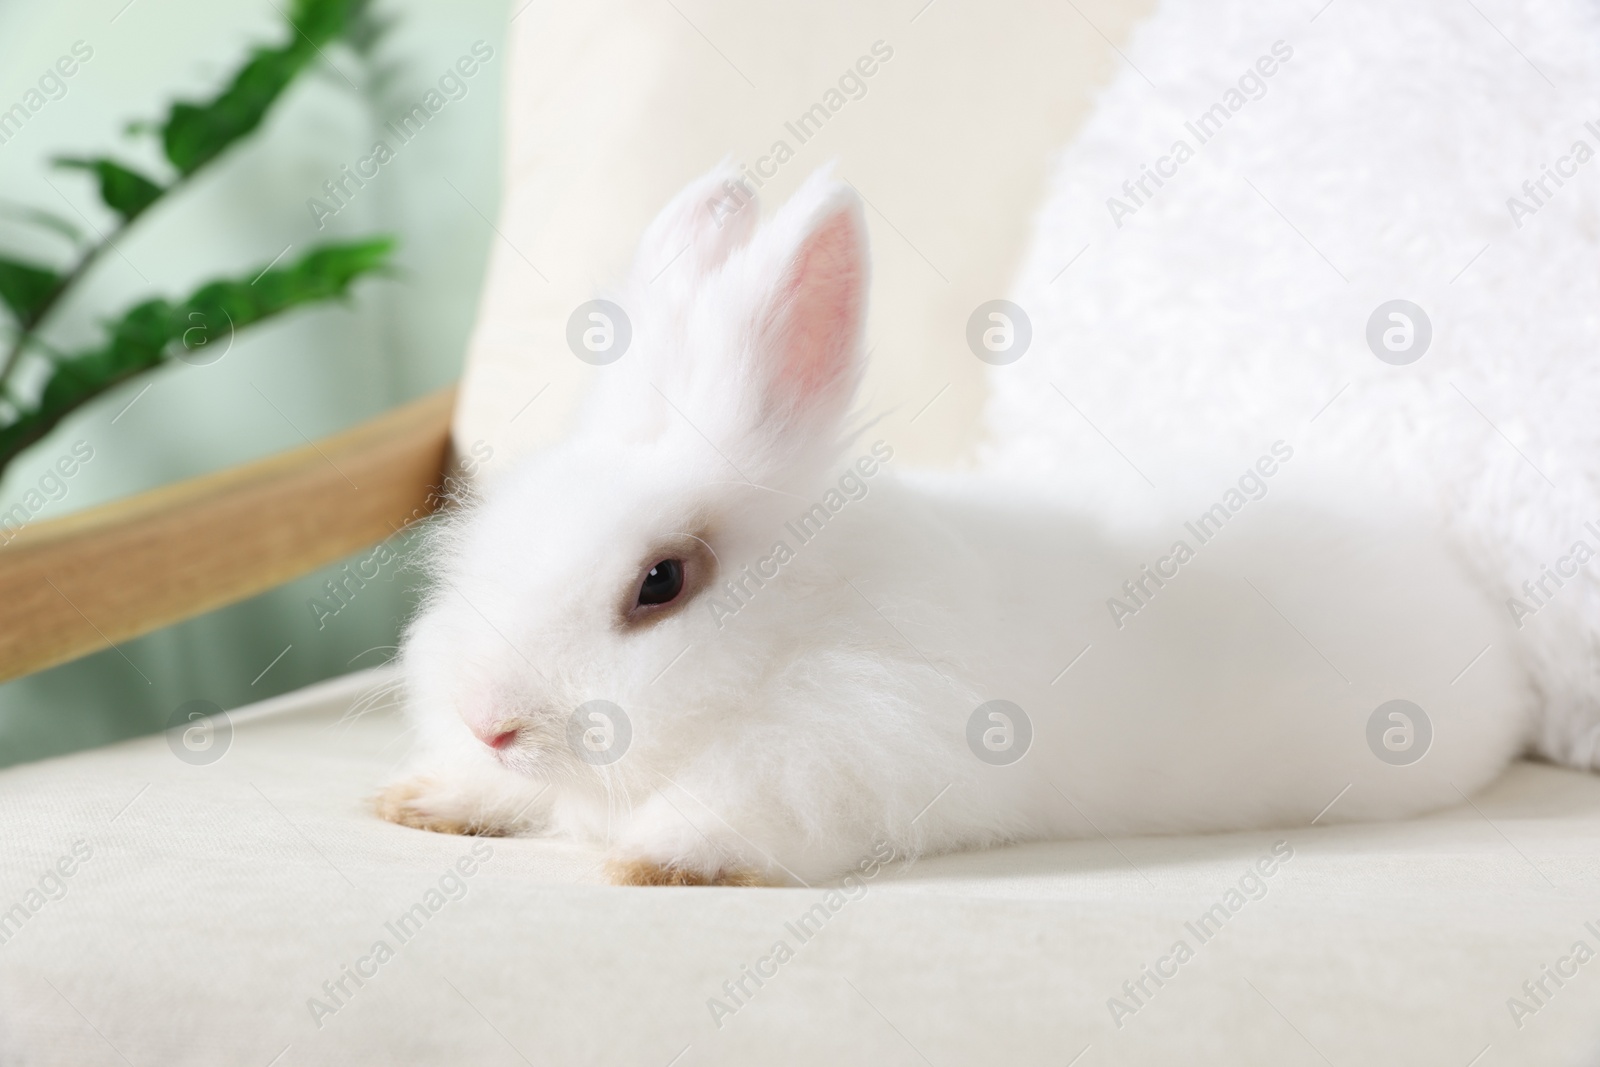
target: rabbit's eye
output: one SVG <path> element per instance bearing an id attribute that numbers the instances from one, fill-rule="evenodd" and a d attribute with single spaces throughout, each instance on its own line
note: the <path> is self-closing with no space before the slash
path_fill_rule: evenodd
<path id="1" fill-rule="evenodd" d="M 705 587 L 716 572 L 716 556 L 706 538 L 696 533 L 676 533 L 663 537 L 638 556 L 642 568 L 634 582 L 617 589 L 618 597 L 616 623 L 619 630 L 624 632 L 653 625 L 679 611 Z"/>
<path id="2" fill-rule="evenodd" d="M 667 559 L 659 562 L 652 567 L 643 580 L 639 593 L 637 603 L 641 606 L 657 605 L 669 603 L 679 596 L 684 586 L 684 569 L 681 561 L 674 559 Z"/>

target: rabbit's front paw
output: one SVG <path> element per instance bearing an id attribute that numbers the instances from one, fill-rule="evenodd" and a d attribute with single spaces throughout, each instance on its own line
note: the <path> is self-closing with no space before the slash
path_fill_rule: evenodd
<path id="1" fill-rule="evenodd" d="M 471 802 L 457 789 L 431 775 L 420 775 L 388 784 L 372 799 L 373 809 L 380 818 L 402 825 L 438 833 L 479 836 L 508 836 L 520 829 L 515 820 L 498 817 L 491 807 Z"/>
<path id="2" fill-rule="evenodd" d="M 755 871 L 738 868 L 719 868 L 713 871 L 700 870 L 692 866 L 673 863 L 661 863 L 650 859 L 616 857 L 608 860 L 605 869 L 606 877 L 611 884 L 623 886 L 723 886 L 744 887 L 767 886 L 775 884 Z"/>

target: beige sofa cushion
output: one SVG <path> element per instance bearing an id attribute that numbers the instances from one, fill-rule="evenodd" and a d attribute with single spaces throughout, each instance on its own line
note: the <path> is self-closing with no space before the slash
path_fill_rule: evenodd
<path id="1" fill-rule="evenodd" d="M 1600 960 L 1563 964 L 1577 941 L 1600 950 L 1600 779 L 1542 766 L 1520 764 L 1471 805 L 1400 825 L 1290 827 L 1277 833 L 1034 844 L 886 869 L 848 897 L 817 889 L 616 889 L 599 884 L 600 854 L 553 841 L 452 838 L 378 822 L 364 801 L 400 754 L 404 727 L 392 708 L 348 719 L 354 696 L 380 678 L 358 674 L 236 713 L 226 754 L 207 766 L 182 762 L 163 735 L 0 773 L 4 839 L 0 909 L 39 904 L 0 942 L 0 1062 L 8 1065 L 597 1064 L 1137 1064 L 1593 1064 L 1600 1034 Z M 1107 1002 L 1148 967 L 1176 972 L 1116 1024 Z M 1293 855 L 1234 900 L 1228 895 L 1280 839 Z M 1540 979 L 1551 994 L 1517 1026 L 1506 1002 Z M 29 895 L 77 844 L 80 856 L 56 897 Z M 1193 932 L 1209 908 L 1233 903 L 1231 914 Z M 743 979 L 750 996 L 735 1001 L 722 986 Z M 1541 968 L 1576 970 L 1559 988 Z M 1179 965 L 1170 951 L 1182 939 L 1194 955 Z M 758 989 L 741 968 L 771 971 Z M 794 954 L 780 965 L 772 950 L 782 940 Z M 370 972 L 358 987 L 344 967 Z"/>

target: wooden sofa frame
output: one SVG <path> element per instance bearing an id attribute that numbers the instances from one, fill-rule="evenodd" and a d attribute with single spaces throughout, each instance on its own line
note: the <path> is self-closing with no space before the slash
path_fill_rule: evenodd
<path id="1" fill-rule="evenodd" d="M 299 448 L 60 518 L 25 526 L 0 552 L 0 681 L 56 665 L 261 592 L 374 544 L 435 507 L 450 451 L 450 429 L 455 390 L 450 387 L 352 428 Z"/>

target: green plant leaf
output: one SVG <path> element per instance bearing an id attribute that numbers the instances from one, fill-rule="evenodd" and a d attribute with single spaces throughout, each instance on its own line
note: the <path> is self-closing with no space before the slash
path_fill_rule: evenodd
<path id="1" fill-rule="evenodd" d="M 81 243 L 83 236 L 81 231 L 70 221 L 59 215 L 27 205 L 0 199 L 0 217 L 8 217 L 55 232 L 75 245 Z"/>
<path id="2" fill-rule="evenodd" d="M 289 41 L 278 48 L 257 48 L 221 94 L 206 102 L 174 102 L 161 132 L 167 158 L 185 177 L 206 164 L 235 142 L 256 129 L 272 105 L 303 67 L 320 54 L 321 47 L 347 31 L 365 26 L 366 0 L 298 0 L 290 14 L 291 31 Z"/>
<path id="3" fill-rule="evenodd" d="M 99 192 L 102 202 L 130 222 L 164 194 L 164 189 L 146 177 L 114 161 L 104 158 L 86 159 L 82 158 L 60 157 L 53 162 L 59 167 L 86 170 L 96 175 L 99 182 Z"/>
<path id="4" fill-rule="evenodd" d="M 362 28 L 367 22 L 367 0 L 296 0 L 289 19 L 299 33 L 321 45 Z"/>
<path id="5" fill-rule="evenodd" d="M 399 17 L 393 14 L 385 15 L 374 12 L 369 3 L 351 4 L 350 13 L 340 37 L 352 50 L 370 61 L 378 45 L 400 22 Z"/>
<path id="6" fill-rule="evenodd" d="M 72 410 L 123 381 L 168 361 L 188 330 L 200 323 L 213 337 L 223 328 L 240 329 L 299 306 L 346 296 L 352 284 L 362 276 L 388 272 L 394 240 L 384 237 L 318 247 L 291 265 L 252 274 L 251 279 L 213 280 L 176 305 L 162 298 L 144 301 L 108 325 L 108 334 L 101 345 L 55 361 L 37 402 L 8 425 L 0 426 L 0 467 L 51 429 Z"/>
<path id="7" fill-rule="evenodd" d="M 19 322 L 26 326 L 32 323 L 34 314 L 59 283 L 60 277 L 54 270 L 6 258 L 0 258 L 0 297 Z"/>
<path id="8" fill-rule="evenodd" d="M 360 241 L 325 245 L 317 248 L 292 265 L 265 271 L 248 284 L 234 281 L 212 283 L 198 290 L 188 301 L 185 310 L 206 312 L 227 311 L 236 326 L 244 326 L 299 304 L 344 296 L 353 281 L 363 275 L 387 270 L 394 243 L 392 238 L 381 237 Z"/>

